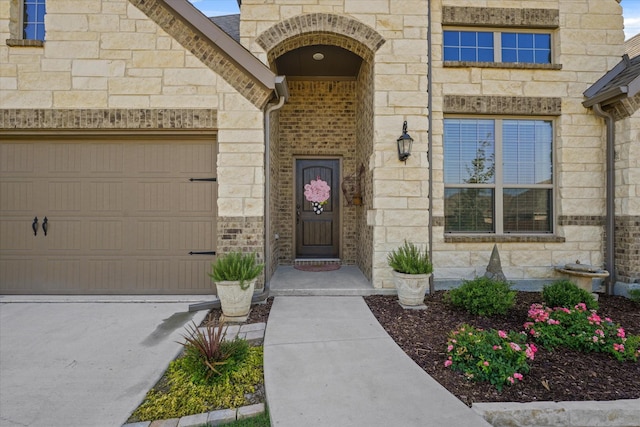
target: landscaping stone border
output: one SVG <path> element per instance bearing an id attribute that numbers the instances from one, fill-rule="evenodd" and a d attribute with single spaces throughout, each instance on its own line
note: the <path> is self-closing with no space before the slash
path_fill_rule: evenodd
<path id="1" fill-rule="evenodd" d="M 539 402 L 517 403 L 507 402 L 485 403 L 474 403 L 471 408 L 494 427 L 523 427 L 527 426 L 550 427 L 554 426 L 577 427 L 636 427 L 640 425 L 640 399 L 628 399 L 626 400 L 577 402 L 579 401 L 555 402 Z"/>

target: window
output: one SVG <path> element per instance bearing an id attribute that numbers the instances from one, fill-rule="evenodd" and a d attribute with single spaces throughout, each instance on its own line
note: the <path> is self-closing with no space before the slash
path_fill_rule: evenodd
<path id="1" fill-rule="evenodd" d="M 444 61 L 451 61 L 522 63 L 551 64 L 551 35 L 547 33 L 536 33 L 469 31 L 444 30 Z"/>
<path id="2" fill-rule="evenodd" d="M 445 232 L 458 233 L 552 233 L 552 202 L 553 198 L 552 155 L 553 125 L 551 121 L 527 119 L 487 119 L 447 118 L 444 123 Z"/>
<path id="3" fill-rule="evenodd" d="M 23 32 L 22 38 L 26 40 L 37 40 L 44 41 L 45 35 L 44 17 L 46 13 L 45 0 L 24 0 L 22 24 Z"/>

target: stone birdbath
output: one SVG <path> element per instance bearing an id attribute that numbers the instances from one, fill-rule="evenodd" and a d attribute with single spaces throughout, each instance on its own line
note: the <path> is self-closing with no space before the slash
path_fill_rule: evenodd
<path id="1" fill-rule="evenodd" d="M 555 267 L 555 270 L 563 274 L 570 276 L 569 279 L 579 287 L 591 293 L 593 292 L 592 280 L 595 278 L 605 278 L 609 276 L 609 272 L 591 265 L 585 264 L 581 264 L 579 260 L 576 260 L 576 263 L 566 264 L 563 266 L 559 266 Z"/>

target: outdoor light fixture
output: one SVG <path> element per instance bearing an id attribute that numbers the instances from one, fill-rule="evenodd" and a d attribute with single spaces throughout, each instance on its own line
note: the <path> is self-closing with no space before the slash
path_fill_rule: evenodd
<path id="1" fill-rule="evenodd" d="M 400 161 L 404 161 L 406 163 L 407 158 L 411 155 L 411 149 L 413 140 L 407 132 L 407 121 L 404 121 L 402 134 L 397 140 L 398 156 Z"/>

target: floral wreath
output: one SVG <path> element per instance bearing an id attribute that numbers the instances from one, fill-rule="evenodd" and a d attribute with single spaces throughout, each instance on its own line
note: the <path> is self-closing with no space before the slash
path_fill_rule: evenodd
<path id="1" fill-rule="evenodd" d="M 317 176 L 316 180 L 311 180 L 310 183 L 304 186 L 304 195 L 307 201 L 311 202 L 314 212 L 318 215 L 323 212 L 323 207 L 327 202 L 330 197 L 330 189 L 329 185 L 318 176 Z"/>

